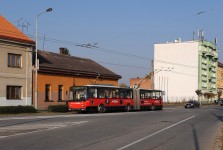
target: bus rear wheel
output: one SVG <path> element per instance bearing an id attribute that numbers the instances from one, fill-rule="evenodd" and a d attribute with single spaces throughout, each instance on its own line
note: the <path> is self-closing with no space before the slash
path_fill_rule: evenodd
<path id="1" fill-rule="evenodd" d="M 98 112 L 101 113 L 102 113 L 106 111 L 104 105 L 102 104 L 101 103 L 98 107 Z"/>
<path id="2" fill-rule="evenodd" d="M 150 110 L 153 111 L 156 109 L 153 103 L 150 107 Z"/>

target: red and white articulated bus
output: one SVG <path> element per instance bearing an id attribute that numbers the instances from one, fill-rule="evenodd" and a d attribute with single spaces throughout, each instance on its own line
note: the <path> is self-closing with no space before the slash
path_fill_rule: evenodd
<path id="1" fill-rule="evenodd" d="M 162 109 L 163 105 L 162 95 L 162 91 L 158 90 L 137 89 L 131 88 L 124 88 L 115 86 L 99 85 L 88 85 L 84 86 L 77 86 L 71 87 L 70 91 L 70 95 L 71 99 L 67 102 L 68 108 L 69 110 L 74 111 L 96 111 L 101 112 L 119 110 L 131 111 L 132 110 L 149 110 Z"/>

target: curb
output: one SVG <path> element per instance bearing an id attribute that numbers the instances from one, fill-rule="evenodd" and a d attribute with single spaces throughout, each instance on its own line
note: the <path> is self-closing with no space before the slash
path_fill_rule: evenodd
<path id="1" fill-rule="evenodd" d="M 223 123 L 220 127 L 218 135 L 215 142 L 214 149 L 215 150 L 223 150 Z"/>

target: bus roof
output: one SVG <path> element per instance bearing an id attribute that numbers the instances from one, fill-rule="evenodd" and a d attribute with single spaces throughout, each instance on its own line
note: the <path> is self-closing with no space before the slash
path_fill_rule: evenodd
<path id="1" fill-rule="evenodd" d="M 147 89 L 139 88 L 139 90 L 143 90 L 152 91 L 162 92 L 162 90 L 154 89 Z"/>
<path id="2" fill-rule="evenodd" d="M 78 86 L 79 87 L 98 87 L 109 88 L 113 88 L 126 89 L 132 89 L 128 87 L 121 87 L 112 85 L 104 84 L 90 84 L 92 85 L 88 85 Z M 77 87 L 77 86 L 76 85 L 76 87 Z"/>

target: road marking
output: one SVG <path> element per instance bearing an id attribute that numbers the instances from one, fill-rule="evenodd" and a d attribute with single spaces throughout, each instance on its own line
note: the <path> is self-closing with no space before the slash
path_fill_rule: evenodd
<path id="1" fill-rule="evenodd" d="M 130 115 L 138 113 L 142 113 L 144 112 L 135 111 L 137 112 L 132 111 L 134 112 L 122 112 L 112 113 L 92 114 L 75 114 L 59 115 L 55 115 L 49 116 L 51 115 L 45 116 L 23 116 L 19 117 L 21 116 L 15 117 L 17 116 L 9 117 L 3 117 L 1 118 L 0 116 L 0 121 L 15 120 L 23 120 L 40 119 L 45 119 L 60 118 L 64 118 L 81 117 L 94 117 L 111 116 L 126 115 Z M 156 112 L 154 111 L 150 111 L 149 113 Z M 145 113 L 148 113 L 148 111 L 145 111 Z"/>
<path id="2" fill-rule="evenodd" d="M 36 131 L 31 131 L 25 132 L 23 131 L 27 131 L 23 129 L 18 130 L 20 126 L 18 127 L 13 127 L 15 128 L 9 127 L 11 128 L 4 128 L 6 127 L 2 128 L 2 129 L 6 130 L 6 129 L 10 130 L 10 129 L 23 132 L 23 133 L 19 133 L 5 136 L 0 136 L 0 139 L 3 139 L 4 138 L 16 136 L 28 134 L 35 133 L 43 131 L 47 131 L 56 129 L 61 128 L 62 128 L 70 126 L 78 125 L 89 122 L 87 121 L 81 121 L 77 122 L 68 122 L 59 124 L 55 124 L 54 126 L 51 124 L 47 125 L 49 124 L 45 124 L 44 126 L 44 124 L 36 126 L 34 124 L 33 128 L 29 128 Z M 45 127 L 45 129 L 42 129 L 42 127 Z M 25 127 L 23 126 L 22 126 L 23 128 Z M 31 125 L 30 127 L 32 127 Z M 1 127 L 0 130 L 1 131 Z"/>
<path id="3" fill-rule="evenodd" d="M 39 119 L 45 119 L 60 118 L 65 118 L 80 117 L 95 117 L 108 116 L 112 116 L 123 115 L 136 113 L 138 112 L 127 112 L 125 113 L 122 112 L 118 113 L 112 113 L 96 114 L 76 114 L 60 115 L 55 115 L 49 116 L 51 115 L 43 116 L 27 116 L 21 117 L 23 116 L 19 117 L 21 116 L 15 117 L 17 116 L 13 117 L 15 116 L 11 117 L 3 117 L 1 118 L 0 116 L 0 121 L 15 120 L 24 120 Z"/>
<path id="4" fill-rule="evenodd" d="M 136 140 L 136 141 L 122 147 L 117 149 L 118 150 L 122 150 L 127 148 L 135 144 L 147 139 L 155 135 L 164 131 L 177 125 L 186 121 L 195 117 L 195 116 L 196 115 L 192 116 L 179 122 L 167 127 L 160 130 L 151 134 L 144 137 L 138 140 Z"/>

